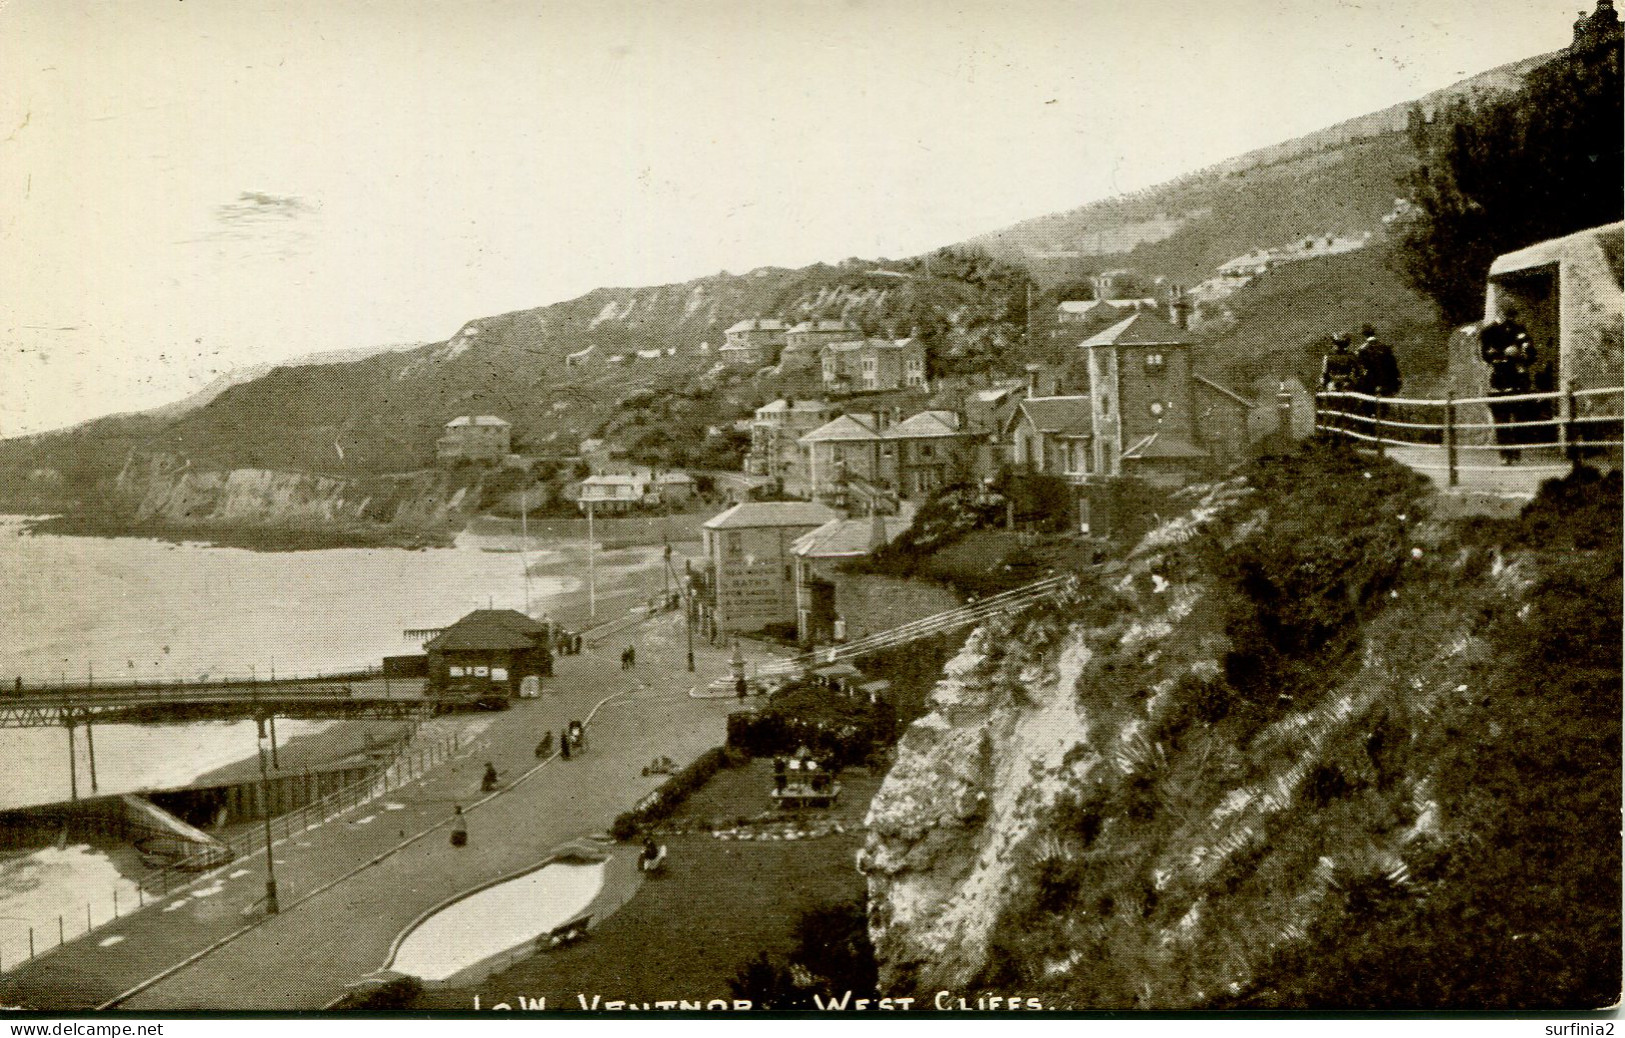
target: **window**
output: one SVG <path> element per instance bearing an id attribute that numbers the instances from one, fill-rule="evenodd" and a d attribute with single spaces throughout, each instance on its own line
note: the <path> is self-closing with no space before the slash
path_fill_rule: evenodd
<path id="1" fill-rule="evenodd" d="M 454 665 L 448 667 L 448 675 L 451 677 L 462 677 L 466 675 L 465 667 Z"/>
<path id="2" fill-rule="evenodd" d="M 1151 352 L 1146 355 L 1145 360 L 1145 367 L 1147 374 L 1161 374 L 1165 369 L 1165 358 L 1163 353 L 1159 352 Z"/>
<path id="3" fill-rule="evenodd" d="M 492 667 L 490 670 L 490 677 L 496 681 L 504 681 L 508 680 L 508 673 L 506 668 L 498 667 Z"/>
<path id="4" fill-rule="evenodd" d="M 927 443 L 923 443 L 918 445 L 917 453 L 919 458 L 925 459 L 933 457 L 933 449 L 931 444 Z"/>
<path id="5" fill-rule="evenodd" d="M 731 532 L 726 535 L 726 551 L 729 556 L 738 556 L 742 554 L 742 534 L 735 532 Z"/>
<path id="6" fill-rule="evenodd" d="M 484 677 L 489 676 L 489 667 L 484 665 L 477 665 L 472 668 L 472 675 L 479 677 Z"/>

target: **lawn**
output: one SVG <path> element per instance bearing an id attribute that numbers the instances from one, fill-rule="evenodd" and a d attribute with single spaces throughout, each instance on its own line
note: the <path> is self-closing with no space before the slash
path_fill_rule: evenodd
<path id="1" fill-rule="evenodd" d="M 721 840 L 700 832 L 661 835 L 669 850 L 666 874 L 646 882 L 620 910 L 607 918 L 580 943 L 532 957 L 471 987 L 423 992 L 411 1009 L 470 1010 L 477 994 L 483 1007 L 545 997 L 547 1010 L 579 1010 L 578 994 L 634 1001 L 731 999 L 729 981 L 760 952 L 786 954 L 794 947 L 793 927 L 805 910 L 863 897 L 865 884 L 853 861 L 864 837 L 858 828 L 882 776 L 860 768 L 843 771 L 841 805 L 831 811 L 804 811 L 807 820 L 841 820 L 846 833 L 793 841 Z M 730 828 L 739 820 L 770 812 L 771 761 L 757 760 L 721 771 L 661 826 L 673 830 L 695 830 L 713 822 Z M 619 853 L 636 853 L 632 845 L 622 845 Z"/>

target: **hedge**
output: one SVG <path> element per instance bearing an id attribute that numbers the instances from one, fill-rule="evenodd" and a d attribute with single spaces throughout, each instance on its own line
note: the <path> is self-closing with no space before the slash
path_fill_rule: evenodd
<path id="1" fill-rule="evenodd" d="M 661 822 L 680 806 L 688 796 L 707 782 L 721 769 L 729 765 L 729 756 L 726 747 L 717 747 L 705 752 L 638 803 L 634 808 L 619 815 L 610 828 L 610 835 L 617 840 L 624 841 L 631 839 L 641 828 Z"/>

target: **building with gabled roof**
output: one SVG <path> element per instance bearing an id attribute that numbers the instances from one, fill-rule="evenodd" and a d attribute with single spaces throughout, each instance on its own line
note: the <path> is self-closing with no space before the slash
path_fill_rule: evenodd
<path id="1" fill-rule="evenodd" d="M 516 696 L 526 677 L 540 678 L 552 674 L 550 645 L 553 629 L 514 609 L 479 609 L 467 614 L 426 643 L 428 686 L 436 691 L 480 697 L 491 695 Z"/>
<path id="2" fill-rule="evenodd" d="M 1033 397 L 1022 400 L 1007 419 L 1004 439 L 1010 444 L 1010 462 L 1019 468 L 1053 474 L 1074 483 L 1081 482 L 1094 472 L 1092 444 L 1093 436 L 1092 401 L 1088 395 Z"/>
<path id="3" fill-rule="evenodd" d="M 1248 444 L 1248 418 L 1255 402 L 1194 370 L 1194 336 L 1156 315 L 1141 311 L 1085 340 L 1079 348 L 1086 355 L 1091 387 L 1092 473 L 1104 477 L 1134 475 L 1159 485 L 1182 485 L 1200 472 L 1228 466 L 1246 457 Z"/>
<path id="4" fill-rule="evenodd" d="M 471 415 L 457 417 L 447 422 L 443 428 L 443 434 L 436 442 L 436 458 L 442 462 L 471 461 L 499 462 L 511 452 L 511 425 L 496 415 Z"/>
<path id="5" fill-rule="evenodd" d="M 793 544 L 797 637 L 804 644 L 830 640 L 836 633 L 835 621 L 840 614 L 838 603 L 839 565 L 850 560 L 867 556 L 902 535 L 912 524 L 912 513 L 893 516 L 875 515 L 863 518 L 833 520 L 799 537 Z"/>
<path id="6" fill-rule="evenodd" d="M 786 343 L 787 329 L 783 321 L 773 318 L 753 318 L 739 321 L 726 330 L 724 343 L 719 352 L 721 359 L 730 365 L 760 367 L 775 364 Z"/>
<path id="7" fill-rule="evenodd" d="M 839 517 L 836 511 L 816 502 L 744 502 L 728 509 L 702 524 L 703 549 L 706 560 L 704 578 L 709 607 L 719 630 L 756 631 L 773 624 L 794 624 L 796 617 L 792 547 L 799 537 Z"/>
<path id="8" fill-rule="evenodd" d="M 823 383 L 831 392 L 888 391 L 907 387 L 924 389 L 928 388 L 928 362 L 926 348 L 921 340 L 912 337 L 893 340 L 873 338 L 827 343 L 820 350 Z"/>
<path id="9" fill-rule="evenodd" d="M 976 477 L 977 442 L 986 435 L 967 427 L 957 412 L 945 410 L 926 410 L 899 421 L 886 413 L 842 415 L 801 438 L 800 443 L 807 453 L 808 481 L 816 495 L 841 500 L 853 483 L 888 491 L 902 498 L 918 497 L 960 479 Z"/>

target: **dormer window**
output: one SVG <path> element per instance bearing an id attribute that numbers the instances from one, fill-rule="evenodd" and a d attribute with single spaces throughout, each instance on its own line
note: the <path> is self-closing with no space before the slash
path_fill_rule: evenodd
<path id="1" fill-rule="evenodd" d="M 1145 359 L 1145 369 L 1148 374 L 1161 374 L 1165 369 L 1165 357 L 1163 353 L 1159 352 L 1151 352 L 1146 354 Z"/>

